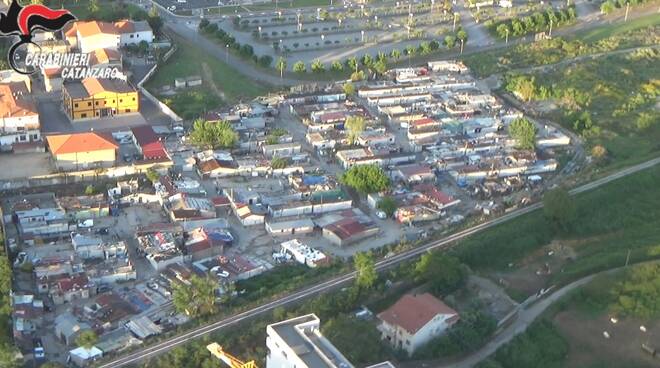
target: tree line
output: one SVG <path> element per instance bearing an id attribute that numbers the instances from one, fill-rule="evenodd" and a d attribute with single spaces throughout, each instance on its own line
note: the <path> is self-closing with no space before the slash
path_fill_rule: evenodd
<path id="1" fill-rule="evenodd" d="M 484 24 L 501 39 L 514 36 L 521 36 L 535 32 L 548 31 L 551 23 L 553 27 L 556 27 L 568 24 L 574 21 L 577 16 L 574 5 L 564 9 L 556 9 L 549 8 L 544 12 L 535 12 L 530 15 L 525 16 L 521 18 L 515 18 L 498 21 L 489 21 Z"/>
<path id="2" fill-rule="evenodd" d="M 204 34 L 224 45 L 227 49 L 231 48 L 237 55 L 246 60 L 250 60 L 257 65 L 265 68 L 270 67 L 273 62 L 273 57 L 269 55 L 256 55 L 252 46 L 248 44 L 241 45 L 235 38 L 222 29 L 220 29 L 216 23 L 209 22 L 208 19 L 202 19 L 199 24 L 199 30 Z"/>

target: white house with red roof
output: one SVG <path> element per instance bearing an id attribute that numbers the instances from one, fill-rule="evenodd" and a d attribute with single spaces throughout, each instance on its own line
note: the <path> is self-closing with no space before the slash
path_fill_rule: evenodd
<path id="1" fill-rule="evenodd" d="M 378 314 L 378 318 L 381 322 L 378 327 L 382 338 L 387 341 L 396 349 L 403 349 L 412 355 L 414 351 L 442 334 L 459 320 L 459 314 L 440 300 L 428 293 L 418 295 L 406 294 L 388 309 Z"/>

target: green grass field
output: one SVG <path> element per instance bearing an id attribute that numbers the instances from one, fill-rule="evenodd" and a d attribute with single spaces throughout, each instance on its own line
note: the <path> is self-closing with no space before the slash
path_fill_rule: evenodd
<path id="1" fill-rule="evenodd" d="M 81 1 L 67 0 L 62 2 L 58 1 L 52 1 L 51 6 L 63 7 L 69 10 L 80 20 L 97 19 L 108 21 L 112 21 L 124 18 L 134 19 L 136 18 L 145 18 L 147 14 L 146 10 L 130 3 L 121 3 L 108 0 L 99 0 L 99 11 L 93 14 L 89 10 L 89 1 Z"/>
<path id="2" fill-rule="evenodd" d="M 543 114 L 548 118 L 582 134 L 586 138 L 588 146 L 599 144 L 604 146 L 608 152 L 608 158 L 603 165 L 609 169 L 635 163 L 658 155 L 660 151 L 660 112 L 657 108 L 656 99 L 660 92 L 660 51 L 645 49 L 622 54 L 613 55 L 592 60 L 585 60 L 545 73 L 534 73 L 536 92 L 533 100 L 553 102 L 558 108 Z M 579 114 L 589 113 L 593 124 L 593 129 L 584 129 L 574 125 Z M 543 95 L 542 90 L 550 91 Z"/>
<path id="3" fill-rule="evenodd" d="M 554 283 L 563 283 L 597 271 L 623 265 L 629 249 L 631 250 L 631 263 L 647 259 L 660 258 L 660 227 L 658 221 L 660 212 L 660 167 L 656 167 L 613 182 L 594 191 L 578 195 L 575 199 L 577 210 L 577 219 L 568 233 L 561 236 L 555 233 L 541 211 L 537 211 L 501 225 L 469 238 L 457 246 L 454 251 L 466 263 L 476 270 L 486 272 L 497 270 L 506 270 L 509 263 L 516 263 L 548 243 L 555 239 L 582 239 L 582 245 L 576 249 L 578 259 L 563 266 L 563 272 L 554 274 Z"/>
<path id="4" fill-rule="evenodd" d="M 240 101 L 246 101 L 268 93 L 268 87 L 251 80 L 208 53 L 192 44 L 178 42 L 175 54 L 166 62 L 161 65 L 153 77 L 146 83 L 146 87 L 156 95 L 159 88 L 166 85 L 173 86 L 175 78 L 183 78 L 201 74 L 204 80 L 203 69 L 209 70 L 213 81 L 217 87 L 224 95 L 224 100 L 215 94 L 208 88 L 204 88 L 197 91 L 199 93 L 185 93 L 180 96 L 167 98 L 172 103 L 171 107 L 185 119 L 196 116 L 204 112 L 221 106 L 226 103 L 234 103 Z"/>
<path id="5" fill-rule="evenodd" d="M 463 58 L 464 61 L 477 76 L 484 76 L 532 66 L 553 64 L 569 58 L 646 45 L 656 45 L 660 43 L 660 16 L 654 14 L 636 19 L 625 23 L 618 23 L 598 27 L 588 31 L 579 32 L 570 37 L 561 37 L 550 40 L 526 44 L 511 46 L 507 48 L 469 55 Z"/>

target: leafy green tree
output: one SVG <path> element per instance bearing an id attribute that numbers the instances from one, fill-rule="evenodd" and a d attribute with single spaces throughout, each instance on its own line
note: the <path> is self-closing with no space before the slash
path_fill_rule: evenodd
<path id="1" fill-rule="evenodd" d="M 85 195 L 94 195 L 96 192 L 96 190 L 93 185 L 89 184 L 91 185 L 87 185 L 84 192 Z"/>
<path id="2" fill-rule="evenodd" d="M 636 266 L 627 272 L 624 280 L 616 284 L 612 293 L 615 300 L 612 309 L 616 314 L 624 316 L 630 316 L 648 320 L 657 318 L 660 314 L 660 264 L 654 263 Z"/>
<path id="3" fill-rule="evenodd" d="M 323 63 L 318 59 L 317 59 L 312 62 L 311 67 L 312 72 L 316 73 L 320 73 L 325 72 L 325 67 Z"/>
<path id="4" fill-rule="evenodd" d="M 347 131 L 347 137 L 350 144 L 355 144 L 357 140 L 360 135 L 364 130 L 366 125 L 364 118 L 360 116 L 351 116 L 346 119 L 344 126 Z"/>
<path id="5" fill-rule="evenodd" d="M 216 290 L 218 287 L 218 282 L 213 276 L 209 275 L 202 277 L 194 275 L 190 279 L 190 286 L 183 283 L 178 283 L 173 286 L 173 302 L 174 306 L 177 311 L 194 317 L 213 314 L 216 310 Z"/>
<path id="6" fill-rule="evenodd" d="M 363 70 L 359 70 L 358 72 L 353 72 L 351 75 L 351 81 L 355 82 L 360 81 L 365 79 L 365 74 Z"/>
<path id="7" fill-rule="evenodd" d="M 160 175 L 155 169 L 151 168 L 149 168 L 146 173 L 146 175 L 147 179 L 151 181 L 152 183 L 156 183 L 160 179 Z"/>
<path id="8" fill-rule="evenodd" d="M 160 34 L 162 30 L 164 23 L 161 17 L 160 16 L 156 6 L 152 6 L 149 12 L 147 17 L 147 21 L 154 32 L 156 34 Z M 201 25 L 201 21 L 200 24 L 200 28 L 204 28 Z"/>
<path id="9" fill-rule="evenodd" d="M 273 60 L 272 56 L 268 55 L 263 55 L 258 58 L 258 62 L 259 66 L 266 68 L 270 67 L 271 63 L 272 65 Z"/>
<path id="10" fill-rule="evenodd" d="M 426 41 L 424 41 L 420 43 L 419 47 L 419 51 L 421 55 L 427 55 L 432 52 L 430 45 L 430 43 Z"/>
<path id="11" fill-rule="evenodd" d="M 348 96 L 351 96 L 355 94 L 355 87 L 352 82 L 348 82 L 344 84 L 342 88 L 344 93 Z"/>
<path id="12" fill-rule="evenodd" d="M 612 1 L 608 0 L 601 4 L 600 10 L 602 14 L 609 14 L 615 10 L 615 5 Z"/>
<path id="13" fill-rule="evenodd" d="M 377 60 L 373 65 L 373 70 L 376 74 L 381 75 L 385 74 L 386 73 L 388 68 L 387 66 L 387 62 L 383 60 Z"/>
<path id="14" fill-rule="evenodd" d="M 362 56 L 361 60 L 361 64 L 364 66 L 369 67 L 372 65 L 373 65 L 374 61 L 373 57 L 369 54 L 366 54 Z"/>
<path id="15" fill-rule="evenodd" d="M 351 57 L 346 60 L 346 66 L 349 70 L 354 71 L 356 71 L 358 67 L 358 61 L 356 57 Z"/>
<path id="16" fill-rule="evenodd" d="M 588 111 L 584 111 L 579 114 L 573 124 L 573 129 L 580 134 L 584 136 L 588 134 L 592 130 L 593 126 L 593 122 L 591 116 Z"/>
<path id="17" fill-rule="evenodd" d="M 95 14 L 100 10 L 100 6 L 98 0 L 89 0 L 88 7 L 87 7 L 89 12 L 93 14 Z"/>
<path id="18" fill-rule="evenodd" d="M 331 66 L 331 70 L 337 72 L 341 72 L 344 68 L 343 64 L 339 61 L 335 60 L 337 61 L 332 62 Z"/>
<path id="19" fill-rule="evenodd" d="M 445 253 L 437 251 L 425 253 L 415 265 L 414 272 L 416 280 L 429 283 L 431 291 L 437 295 L 445 295 L 454 291 L 464 285 L 467 275 L 465 268 L 458 259 Z"/>
<path id="20" fill-rule="evenodd" d="M 355 283 L 357 287 L 363 290 L 372 288 L 377 280 L 378 275 L 375 269 L 375 263 L 373 255 L 371 252 L 360 252 L 354 255 L 354 267 L 357 274 L 356 278 Z"/>
<path id="21" fill-rule="evenodd" d="M 518 335 L 507 344 L 500 348 L 494 355 L 494 359 L 499 363 L 501 368 L 538 367 L 565 367 L 564 363 L 568 354 L 568 346 L 567 342 L 548 319 L 543 319 L 532 324 L 525 333 Z"/>
<path id="22" fill-rule="evenodd" d="M 79 346 L 89 350 L 90 349 L 98 342 L 98 337 L 96 333 L 92 330 L 83 330 L 76 339 L 76 344 Z"/>
<path id="23" fill-rule="evenodd" d="M 401 56 L 401 51 L 397 49 L 393 49 L 390 53 L 390 57 L 394 60 L 399 60 Z"/>
<path id="24" fill-rule="evenodd" d="M 368 321 L 360 320 L 344 315 L 339 315 L 334 318 L 329 319 L 323 324 L 322 331 L 323 335 L 332 342 L 335 347 L 354 364 L 362 366 L 369 364 L 376 363 L 381 360 L 383 356 L 387 355 L 387 351 L 381 342 L 380 334 L 375 325 Z"/>
<path id="25" fill-rule="evenodd" d="M 391 197 L 390 196 L 382 198 L 379 202 L 378 201 L 377 208 L 385 213 L 388 217 L 392 217 L 395 212 L 397 208 L 397 204 L 395 200 Z"/>
<path id="26" fill-rule="evenodd" d="M 465 42 L 463 43 L 467 43 L 468 37 L 468 35 L 466 31 L 462 29 L 459 29 L 456 34 L 456 38 L 459 40 Z"/>
<path id="27" fill-rule="evenodd" d="M 408 57 L 414 57 L 417 51 L 417 50 L 413 45 L 409 45 L 405 47 L 405 52 Z"/>
<path id="28" fill-rule="evenodd" d="M 571 198 L 567 190 L 564 188 L 559 187 L 546 192 L 543 198 L 544 214 L 546 218 L 557 231 L 568 231 L 572 225 L 576 218 L 576 210 L 575 203 Z"/>
<path id="29" fill-rule="evenodd" d="M 491 316 L 478 310 L 470 310 L 461 311 L 460 321 L 445 334 L 433 340 L 416 352 L 413 357 L 415 359 L 430 359 L 445 358 L 459 355 L 474 351 L 481 347 L 493 334 L 497 327 L 497 320 Z"/>
<path id="30" fill-rule="evenodd" d="M 498 25 L 496 29 L 496 32 L 501 39 L 504 39 L 509 35 L 511 31 L 509 25 L 502 23 L 503 24 Z"/>
<path id="31" fill-rule="evenodd" d="M 0 260 L 0 321 L 2 321 L 3 316 L 8 318 L 12 311 L 10 295 L 10 291 L 12 288 L 12 269 L 7 256 L 1 255 Z M 0 245 L 3 241 L 3 236 L 0 233 Z M 0 322 L 0 327 L 2 324 Z"/>
<path id="32" fill-rule="evenodd" d="M 607 150 L 604 146 L 600 145 L 595 145 L 591 150 L 591 155 L 596 162 L 601 162 L 607 158 L 607 154 L 608 154 Z"/>
<path id="33" fill-rule="evenodd" d="M 520 36 L 524 34 L 525 33 L 525 29 L 523 24 L 520 20 L 516 19 L 511 20 L 511 25 L 513 32 L 514 36 Z"/>
<path id="34" fill-rule="evenodd" d="M 297 62 L 293 64 L 293 71 L 297 73 L 305 73 L 306 71 L 306 67 L 305 63 L 301 61 L 297 61 Z"/>
<path id="35" fill-rule="evenodd" d="M 19 350 L 12 344 L 8 342 L 2 342 L 0 345 L 0 367 L 5 368 L 18 368 L 23 366 L 21 359 L 19 357 Z"/>
<path id="36" fill-rule="evenodd" d="M 529 101 L 535 98 L 536 94 L 535 77 L 528 77 L 524 75 L 507 75 L 505 79 L 505 89 L 508 91 L 513 93 L 524 101 Z"/>
<path id="37" fill-rule="evenodd" d="M 348 170 L 340 177 L 340 181 L 345 185 L 351 187 L 361 193 L 365 194 L 384 191 L 389 187 L 390 181 L 384 171 L 378 165 L 360 165 L 352 167 Z"/>
<path id="38" fill-rule="evenodd" d="M 271 168 L 277 170 L 286 168 L 288 165 L 288 161 L 286 158 L 282 157 L 276 157 L 271 160 Z"/>
<path id="39" fill-rule="evenodd" d="M 448 35 L 446 36 L 445 37 L 444 42 L 447 48 L 450 49 L 454 47 L 456 42 L 456 37 L 452 35 Z"/>
<path id="40" fill-rule="evenodd" d="M 517 141 L 518 148 L 525 149 L 535 149 L 535 139 L 537 130 L 535 124 L 525 118 L 517 118 L 510 124 L 509 128 L 509 132 L 512 137 Z"/>
<path id="41" fill-rule="evenodd" d="M 192 131 L 190 135 L 190 139 L 193 144 L 199 147 L 206 149 L 232 148 L 238 143 L 238 134 L 233 129 L 230 123 L 226 121 L 216 122 L 211 122 L 201 119 L 194 120 Z"/>

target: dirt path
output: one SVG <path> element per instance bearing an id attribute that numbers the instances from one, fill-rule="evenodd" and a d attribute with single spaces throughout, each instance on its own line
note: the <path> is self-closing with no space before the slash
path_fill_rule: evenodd
<path id="1" fill-rule="evenodd" d="M 224 101 L 225 99 L 226 101 L 225 95 L 217 86 L 213 78 L 212 73 L 208 64 L 206 63 L 202 63 L 202 67 L 203 79 L 208 82 L 211 89 L 216 95 Z"/>

